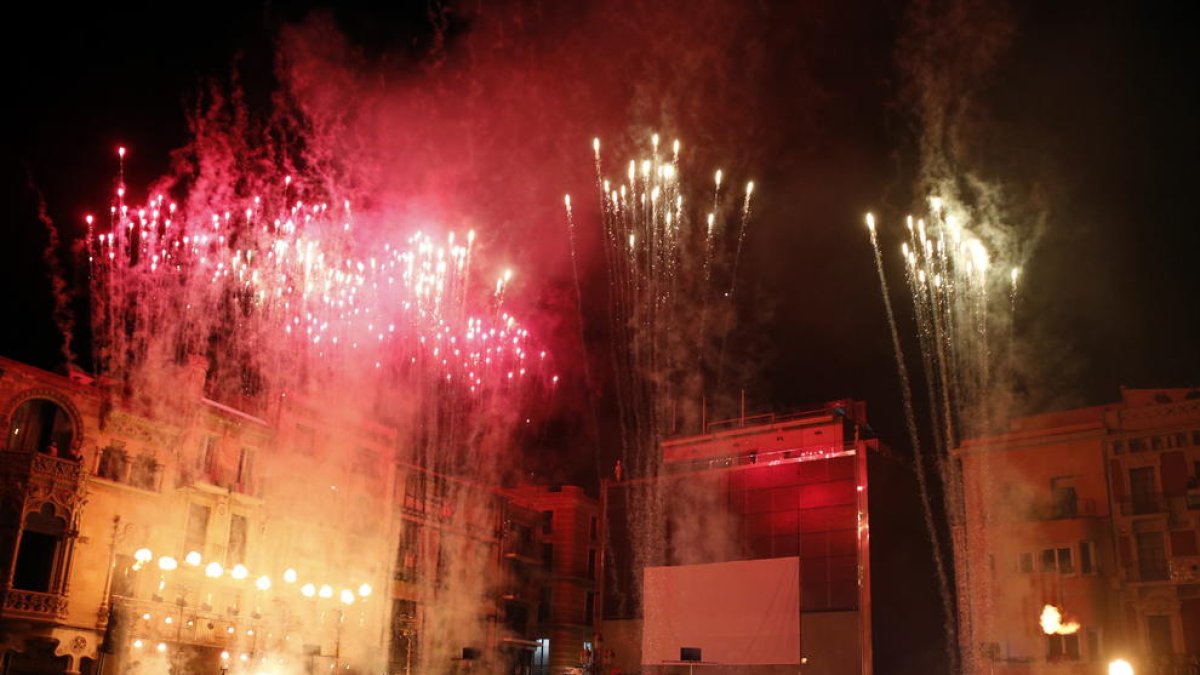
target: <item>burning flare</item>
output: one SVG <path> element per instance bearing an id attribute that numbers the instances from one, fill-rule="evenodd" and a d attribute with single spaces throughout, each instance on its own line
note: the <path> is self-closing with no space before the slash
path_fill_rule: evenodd
<path id="1" fill-rule="evenodd" d="M 1063 613 L 1059 608 L 1053 605 L 1048 604 L 1043 607 L 1040 617 L 1040 624 L 1044 633 L 1048 635 L 1067 635 L 1076 633 L 1080 627 L 1080 623 L 1073 621 L 1063 622 Z"/>

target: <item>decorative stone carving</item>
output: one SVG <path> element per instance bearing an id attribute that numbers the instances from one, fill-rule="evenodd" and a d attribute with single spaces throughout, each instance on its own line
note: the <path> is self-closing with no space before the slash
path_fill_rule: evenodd
<path id="1" fill-rule="evenodd" d="M 0 609 L 5 617 L 35 618 L 44 620 L 49 619 L 60 619 L 66 615 L 67 602 L 66 598 L 57 594 L 45 593 L 15 589 L 4 590 L 3 605 Z"/>

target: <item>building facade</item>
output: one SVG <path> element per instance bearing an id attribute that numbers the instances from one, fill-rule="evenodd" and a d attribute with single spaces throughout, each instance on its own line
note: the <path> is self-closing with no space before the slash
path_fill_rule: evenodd
<path id="1" fill-rule="evenodd" d="M 533 675 L 546 675 L 587 666 L 597 666 L 596 672 L 603 670 L 604 648 L 598 629 L 599 572 L 602 552 L 599 503 L 578 487 L 528 485 L 505 491 L 506 496 L 515 504 L 537 514 L 538 524 L 534 534 L 541 550 L 534 550 L 537 561 L 536 607 L 530 608 L 536 646 Z M 530 563 L 514 556 L 513 560 L 522 566 Z"/>
<path id="2" fill-rule="evenodd" d="M 801 672 L 853 675 L 871 672 L 870 577 L 867 458 L 879 445 L 867 426 L 865 403 L 841 400 L 811 411 L 784 416 L 772 415 L 708 424 L 704 434 L 664 441 L 662 475 L 652 479 L 630 476 L 604 483 L 602 501 L 607 539 L 603 596 L 603 632 L 623 672 L 641 670 L 642 618 L 640 604 L 639 536 L 638 491 L 660 504 L 652 510 L 666 542 L 661 564 L 674 565 L 799 556 Z"/>
<path id="3" fill-rule="evenodd" d="M 167 376 L 174 385 L 169 399 L 150 401 L 119 397 L 85 376 L 66 377 L 0 358 L 0 482 L 0 652 L 5 673 L 183 673 L 262 672 L 262 668 L 314 673 L 331 671 L 412 673 L 481 670 L 525 675 L 534 671 L 541 636 L 561 635 L 561 625 L 536 621 L 536 607 L 549 586 L 570 584 L 566 563 L 544 571 L 543 541 L 568 551 L 569 525 L 595 517 L 598 502 L 569 487 L 543 493 L 531 487 L 508 494 L 499 486 L 468 482 L 404 461 L 406 440 L 393 426 L 291 396 L 239 410 L 205 397 L 205 364 L 193 360 Z M 552 511 L 563 529 L 546 529 L 543 512 Z M 566 603 L 580 603 L 564 588 L 553 594 Z M 577 634 L 584 634 L 581 608 Z"/>
<path id="4" fill-rule="evenodd" d="M 1200 667 L 1200 482 L 1200 391 L 1179 389 L 1124 390 L 1118 403 L 1014 419 L 1008 433 L 965 442 L 953 453 L 962 470 L 964 539 L 971 593 L 960 599 L 960 609 L 973 627 L 978 657 L 993 672 L 1034 673 L 1101 672 L 1108 661 L 1119 657 L 1133 662 L 1138 673 L 1193 673 Z M 1050 606 L 1062 619 L 1044 626 L 1041 617 Z"/>

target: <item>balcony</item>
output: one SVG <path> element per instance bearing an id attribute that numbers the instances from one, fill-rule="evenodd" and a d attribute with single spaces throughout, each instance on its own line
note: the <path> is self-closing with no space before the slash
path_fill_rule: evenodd
<path id="1" fill-rule="evenodd" d="M 1200 556 L 1188 556 L 1171 558 L 1169 567 L 1170 575 L 1170 579 L 1177 583 L 1195 583 L 1200 582 Z"/>
<path id="2" fill-rule="evenodd" d="M 1167 502 L 1165 496 L 1160 493 L 1149 493 L 1120 499 L 1118 502 L 1122 516 L 1134 516 L 1158 514 L 1167 512 Z"/>
<path id="3" fill-rule="evenodd" d="M 57 457 L 37 452 L 7 451 L 0 454 L 0 473 L 7 475 L 25 475 L 36 478 L 58 481 L 78 482 L 84 473 L 80 462 L 71 459 Z"/>
<path id="4" fill-rule="evenodd" d="M 3 591 L 3 602 L 0 606 L 0 618 L 11 619 L 18 619 L 47 622 L 54 622 L 62 619 L 66 616 L 67 602 L 66 597 L 55 593 L 47 593 L 15 589 L 8 589 Z"/>
<path id="5" fill-rule="evenodd" d="M 1075 499 L 1071 500 L 1064 500 L 1051 504 L 1043 503 L 1030 508 L 1030 519 L 1037 521 L 1047 521 L 1097 517 L 1097 506 L 1094 499 Z"/>

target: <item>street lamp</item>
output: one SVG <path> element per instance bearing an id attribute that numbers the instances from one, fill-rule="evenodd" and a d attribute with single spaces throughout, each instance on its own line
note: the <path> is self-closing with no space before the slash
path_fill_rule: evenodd
<path id="1" fill-rule="evenodd" d="M 1108 675 L 1134 675 L 1134 669 L 1130 663 L 1123 659 L 1115 659 L 1108 664 Z"/>

